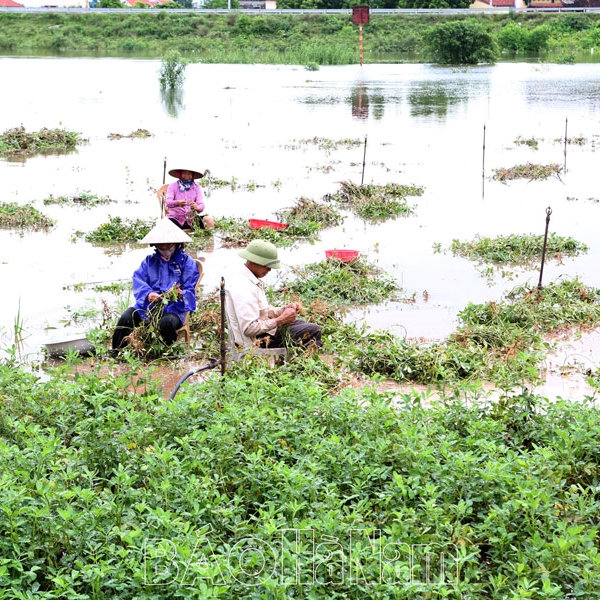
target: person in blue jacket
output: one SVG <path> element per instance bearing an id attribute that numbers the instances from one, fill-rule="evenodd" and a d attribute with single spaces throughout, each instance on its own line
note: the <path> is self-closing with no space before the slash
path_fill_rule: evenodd
<path id="1" fill-rule="evenodd" d="M 185 253 L 183 244 L 193 240 L 165 216 L 139 243 L 147 243 L 155 248 L 154 252 L 146 257 L 133 275 L 133 293 L 136 301 L 134 306 L 127 309 L 118 320 L 112 339 L 112 349 L 117 350 L 127 345 L 129 336 L 135 327 L 148 320 L 149 314 L 163 304 L 163 311 L 158 325 L 162 339 L 169 346 L 176 341 L 178 329 L 182 326 L 187 312 L 196 310 L 195 287 L 200 277 L 196 261 Z M 168 303 L 162 302 L 166 298 Z"/>

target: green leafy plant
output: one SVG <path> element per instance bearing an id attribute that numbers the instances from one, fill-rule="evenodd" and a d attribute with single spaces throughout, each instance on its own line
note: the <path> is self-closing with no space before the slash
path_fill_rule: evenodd
<path id="1" fill-rule="evenodd" d="M 540 165 L 528 163 L 509 168 L 497 168 L 493 169 L 494 173 L 492 179 L 503 182 L 516 179 L 526 179 L 530 181 L 537 180 L 544 180 L 554 175 L 560 178 L 560 174 L 563 169 L 558 164 Z"/>
<path id="2" fill-rule="evenodd" d="M 532 234 L 525 235 L 517 234 L 512 234 L 505 236 L 499 236 L 492 238 L 478 236 L 470 242 L 462 242 L 458 240 L 453 240 L 451 246 L 453 254 L 483 262 L 499 263 L 513 265 L 529 264 L 534 260 L 540 260 L 542 255 L 544 240 L 544 236 Z M 560 236 L 552 232 L 547 236 L 546 245 L 546 259 L 559 259 L 563 256 L 575 256 L 588 251 L 587 245 L 569 237 Z"/>
<path id="3" fill-rule="evenodd" d="M 340 191 L 331 197 L 342 206 L 346 206 L 352 210 L 360 217 L 366 220 L 381 220 L 414 214 L 414 208 L 406 202 L 406 196 L 419 196 L 423 194 L 423 187 L 394 184 L 388 184 L 383 186 L 373 185 L 357 185 L 350 182 L 342 182 Z"/>
<path id="4" fill-rule="evenodd" d="M 89 242 L 100 243 L 104 242 L 108 243 L 113 242 L 137 242 L 145 236 L 155 224 L 154 221 L 146 221 L 139 219 L 130 219 L 119 217 L 109 217 L 109 222 L 102 224 L 95 230 L 85 235 L 85 240 Z"/>
<path id="5" fill-rule="evenodd" d="M 46 230 L 54 226 L 55 221 L 39 212 L 36 208 L 28 204 L 21 206 L 14 202 L 5 203 L 0 201 L 0 228 L 7 229 L 23 229 Z"/>
<path id="6" fill-rule="evenodd" d="M 33 155 L 42 153 L 57 152 L 66 152 L 74 150 L 77 145 L 87 141 L 81 138 L 79 133 L 62 129 L 52 129 L 44 128 L 36 132 L 28 133 L 23 126 L 4 131 L 0 136 L 0 155 Z"/>
<path id="7" fill-rule="evenodd" d="M 374 304 L 394 298 L 400 290 L 395 280 L 380 269 L 361 258 L 348 262 L 332 259 L 306 265 L 295 270 L 295 279 L 284 285 L 281 289 L 284 293 L 297 295 L 308 302 L 315 300 L 325 301 L 335 305 L 359 305 Z"/>
<path id="8" fill-rule="evenodd" d="M 51 195 L 43 200 L 44 205 L 57 205 L 80 206 L 86 208 L 90 208 L 95 206 L 107 204 L 113 202 L 108 196 L 99 196 L 88 191 L 84 191 L 71 196 L 59 196 L 55 197 Z"/>
<path id="9" fill-rule="evenodd" d="M 182 87 L 185 79 L 185 71 L 188 61 L 184 59 L 178 50 L 174 49 L 169 49 L 163 58 L 159 75 L 159 81 L 162 89 L 169 90 L 174 90 Z"/>

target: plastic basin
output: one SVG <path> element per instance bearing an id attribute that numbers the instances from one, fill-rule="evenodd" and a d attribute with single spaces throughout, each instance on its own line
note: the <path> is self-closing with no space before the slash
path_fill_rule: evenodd
<path id="1" fill-rule="evenodd" d="M 276 230 L 281 230 L 285 229 L 289 226 L 283 223 L 266 220 L 254 219 L 249 219 L 249 224 L 251 229 L 256 230 L 263 228 L 270 228 Z"/>
<path id="2" fill-rule="evenodd" d="M 349 262 L 355 260 L 359 255 L 359 251 L 355 250 L 343 249 L 333 249 L 329 250 L 325 250 L 327 259 L 333 258 L 339 260 L 343 262 Z"/>

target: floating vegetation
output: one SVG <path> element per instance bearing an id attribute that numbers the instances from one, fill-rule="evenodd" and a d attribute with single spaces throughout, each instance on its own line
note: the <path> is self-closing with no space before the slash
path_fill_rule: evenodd
<path id="1" fill-rule="evenodd" d="M 137 242 L 145 236 L 156 223 L 153 221 L 145 221 L 138 219 L 132 220 L 119 217 L 109 217 L 109 222 L 101 225 L 95 230 L 85 235 L 85 241 L 97 243 L 102 242 L 108 243 L 115 242 Z"/>
<path id="2" fill-rule="evenodd" d="M 320 150 L 324 150 L 328 152 L 341 148 L 350 149 L 359 146 L 363 144 L 363 140 L 356 138 L 347 138 L 339 140 L 333 140 L 316 136 L 309 139 L 294 140 L 290 143 L 283 146 L 287 149 L 298 149 L 303 146 L 308 145 L 316 146 Z"/>
<path id="3" fill-rule="evenodd" d="M 46 230 L 52 227 L 56 222 L 36 209 L 30 205 L 21 206 L 14 202 L 4 203 L 0 201 L 0 228 L 5 229 L 21 229 Z"/>
<path id="4" fill-rule="evenodd" d="M 537 150 L 539 145 L 538 139 L 534 138 L 525 139 L 520 136 L 519 135 L 515 141 L 514 140 L 515 145 L 525 145 L 535 150 Z"/>
<path id="5" fill-rule="evenodd" d="M 507 236 L 500 236 L 493 238 L 476 236 L 474 240 L 469 242 L 462 242 L 456 239 L 452 241 L 451 248 L 453 254 L 482 262 L 501 263 L 515 265 L 524 265 L 529 263 L 533 260 L 541 259 L 543 248 L 544 236 L 531 234 L 526 235 L 518 234 L 512 234 Z M 569 237 L 560 236 L 554 233 L 550 233 L 547 238 L 546 257 L 559 260 L 564 256 L 575 256 L 588 251 L 587 245 Z"/>
<path id="6" fill-rule="evenodd" d="M 296 278 L 281 289 L 286 292 L 297 295 L 304 300 L 310 302 L 314 300 L 326 301 L 334 305 L 359 305 L 376 304 L 386 300 L 394 299 L 400 290 L 395 279 L 387 275 L 379 268 L 359 258 L 350 262 L 343 262 L 336 260 L 327 260 L 320 262 L 306 265 L 295 270 Z"/>
<path id="7" fill-rule="evenodd" d="M 111 282 L 99 282 L 79 283 L 63 286 L 63 290 L 71 290 L 77 292 L 81 292 L 91 290 L 100 293 L 110 293 L 115 295 L 119 295 L 126 291 L 131 291 L 132 285 L 131 279 L 123 280 Z"/>
<path id="8" fill-rule="evenodd" d="M 23 126 L 7 130 L 0 135 L 0 155 L 18 155 L 29 156 L 42 153 L 61 152 L 67 152 L 75 149 L 77 145 L 87 141 L 81 138 L 79 133 L 62 129 L 50 129 L 44 128 L 39 131 L 28 133 Z"/>
<path id="9" fill-rule="evenodd" d="M 90 208 L 95 206 L 107 204 L 115 201 L 106 196 L 101 197 L 88 191 L 84 191 L 73 196 L 59 196 L 55 197 L 51 195 L 43 200 L 44 205 L 63 205 L 82 206 L 85 208 Z"/>
<path id="10" fill-rule="evenodd" d="M 341 190 L 330 198 L 336 201 L 348 205 L 357 215 L 365 220 L 381 220 L 403 216 L 407 216 L 414 213 L 414 208 L 406 202 L 406 196 L 422 196 L 424 187 L 418 186 L 396 184 L 392 183 L 384 185 L 359 185 L 349 182 L 341 182 Z"/>
<path id="11" fill-rule="evenodd" d="M 494 172 L 493 179 L 499 181 L 503 182 L 516 179 L 526 179 L 530 181 L 537 180 L 544 180 L 549 178 L 550 176 L 555 175 L 560 179 L 560 174 L 563 168 L 554 163 L 549 165 L 539 165 L 528 163 L 523 165 L 518 165 L 511 168 L 503 168 L 493 169 Z"/>
<path id="12" fill-rule="evenodd" d="M 299 198 L 295 206 L 278 211 L 277 215 L 289 226 L 285 229 L 277 230 L 266 227 L 258 229 L 251 229 L 247 219 L 223 218 L 215 220 L 215 229 L 222 232 L 221 243 L 222 247 L 237 247 L 244 246 L 253 239 L 263 239 L 271 242 L 280 247 L 291 246 L 299 239 L 316 240 L 319 232 L 323 228 L 335 225 L 341 222 L 342 217 L 335 209 L 307 198 Z"/>
<path id="13" fill-rule="evenodd" d="M 136 138 L 147 138 L 153 136 L 148 130 L 144 129 L 138 129 L 126 135 L 115 133 L 110 133 L 107 137 L 112 140 L 118 139 L 129 138 L 133 139 Z"/>
<path id="14" fill-rule="evenodd" d="M 568 145 L 577 145 L 582 146 L 587 143 L 587 139 L 582 136 L 578 136 L 574 137 L 569 137 L 565 140 Z M 553 142 L 564 144 L 565 141 L 564 136 L 560 138 L 555 138 Z"/>
<path id="15" fill-rule="evenodd" d="M 416 344 L 398 338 L 388 331 L 368 332 L 347 324 L 344 333 L 349 351 L 339 358 L 346 366 L 367 376 L 382 375 L 396 380 L 427 384 L 438 382 L 442 384 L 464 380 L 487 380 L 509 387 L 519 382 L 532 382 L 539 378 L 540 366 L 545 356 L 546 344 L 543 336 L 561 333 L 566 329 L 575 327 L 584 328 L 597 326 L 600 322 L 600 290 L 588 287 L 578 279 L 553 282 L 541 290 L 527 285 L 515 287 L 502 301 L 482 304 L 469 304 L 457 315 L 461 326 L 442 343 Z"/>
<path id="16" fill-rule="evenodd" d="M 229 218 L 215 219 L 215 230 L 223 233 L 220 236 L 221 246 L 227 248 L 246 246 L 252 239 L 262 239 L 271 242 L 279 247 L 284 247 L 293 245 L 298 238 L 288 233 L 288 230 L 276 230 L 265 227 L 256 230 L 251 229 L 247 219 Z"/>
<path id="17" fill-rule="evenodd" d="M 600 323 L 600 290 L 585 285 L 578 278 L 573 279 L 561 279 L 550 283 L 541 289 L 526 284 L 518 286 L 505 295 L 505 302 L 490 302 L 480 305 L 469 304 L 457 317 L 467 327 L 472 327 L 476 325 L 497 326 L 508 328 L 518 328 L 523 331 L 532 331 L 537 333 L 552 334 L 571 327 L 592 327 Z"/>
<path id="18" fill-rule="evenodd" d="M 302 197 L 298 199 L 293 207 L 284 209 L 276 213 L 280 219 L 288 225 L 287 233 L 293 235 L 303 237 L 311 236 L 319 230 L 327 227 L 331 227 L 340 224 L 343 219 L 340 213 L 332 207 L 325 204 L 319 203 L 312 199 Z"/>

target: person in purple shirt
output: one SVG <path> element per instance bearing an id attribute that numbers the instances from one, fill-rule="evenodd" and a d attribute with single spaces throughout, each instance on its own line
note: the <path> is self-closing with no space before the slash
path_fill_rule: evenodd
<path id="1" fill-rule="evenodd" d="M 208 229 L 214 229 L 214 219 L 210 216 L 201 214 L 205 208 L 202 188 L 194 181 L 203 177 L 202 173 L 189 169 L 171 169 L 168 174 L 178 179 L 169 185 L 166 194 L 167 217 L 180 228 L 192 228 L 197 227 Z"/>
<path id="2" fill-rule="evenodd" d="M 112 347 L 115 351 L 126 346 L 129 341 L 128 337 L 136 326 L 149 319 L 150 314 L 162 306 L 162 311 L 158 325 L 162 339 L 169 346 L 176 341 L 178 329 L 182 326 L 187 312 L 196 310 L 195 288 L 200 275 L 196 261 L 184 252 L 183 243 L 193 241 L 186 233 L 172 223 L 168 218 L 163 218 L 139 243 L 147 243 L 155 248 L 154 252 L 146 257 L 133 275 L 133 293 L 136 301 L 134 306 L 125 310 L 117 322 L 112 339 Z M 170 292 L 171 299 L 167 302 L 163 302 L 166 292 Z"/>

